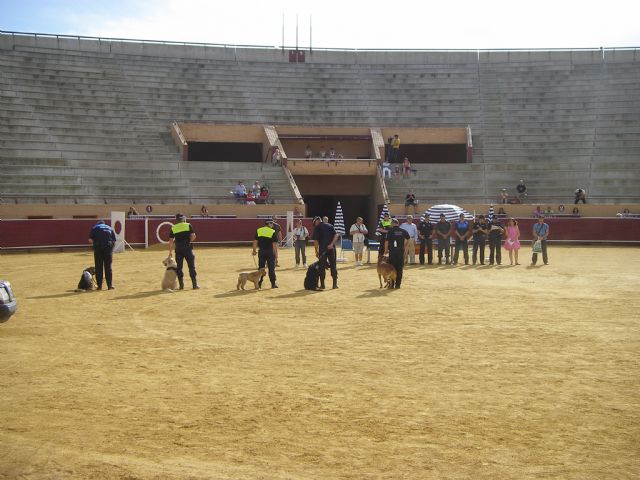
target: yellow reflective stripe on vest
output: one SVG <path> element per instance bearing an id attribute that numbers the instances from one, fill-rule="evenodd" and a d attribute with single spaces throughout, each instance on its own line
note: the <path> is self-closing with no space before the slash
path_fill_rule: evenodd
<path id="1" fill-rule="evenodd" d="M 185 222 L 179 222 L 181 223 L 174 224 L 171 229 L 171 230 L 174 235 L 183 232 L 187 232 L 189 231 L 191 227 L 189 223 Z"/>
<path id="2" fill-rule="evenodd" d="M 261 237 L 272 238 L 275 232 L 275 230 L 267 226 L 265 226 L 257 229 L 257 233 L 258 237 Z"/>

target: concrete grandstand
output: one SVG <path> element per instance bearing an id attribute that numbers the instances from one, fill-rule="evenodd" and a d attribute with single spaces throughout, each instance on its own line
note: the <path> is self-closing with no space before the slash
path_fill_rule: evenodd
<path id="1" fill-rule="evenodd" d="M 586 188 L 590 202 L 610 206 L 611 212 L 640 202 L 640 53 L 635 49 L 520 51 L 307 51 L 304 62 L 291 62 L 289 52 L 272 48 L 246 48 L 1 32 L 0 37 L 0 146 L 2 217 L 24 215 L 50 214 L 50 206 L 73 206 L 75 213 L 97 213 L 134 204 L 172 211 L 181 204 L 199 210 L 201 204 L 218 213 L 238 212 L 229 191 L 238 180 L 268 182 L 272 200 L 259 213 L 298 209 L 312 213 L 325 204 L 316 180 L 329 172 L 302 166 L 303 143 L 335 144 L 349 153 L 345 159 L 352 169 L 330 171 L 328 197 L 347 195 L 355 182 L 366 186 L 357 188 L 354 206 L 371 212 L 370 219 L 383 202 L 400 207 L 409 188 L 425 203 L 451 201 L 478 206 L 496 202 L 500 188 L 512 190 L 520 177 L 526 179 L 532 203 L 569 204 L 576 187 Z M 386 137 L 400 132 L 403 156 L 409 151 L 414 170 L 408 179 L 383 180 L 376 167 L 384 158 Z M 225 159 L 215 143 L 257 144 L 256 156 Z M 190 158 L 184 147 L 193 142 L 208 142 L 215 148 L 201 158 Z M 272 166 L 268 157 L 274 145 L 285 153 L 285 167 Z"/>

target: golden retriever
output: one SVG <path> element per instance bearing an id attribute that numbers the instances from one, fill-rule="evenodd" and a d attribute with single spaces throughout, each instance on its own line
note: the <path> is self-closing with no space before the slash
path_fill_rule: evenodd
<path id="1" fill-rule="evenodd" d="M 171 255 L 162 261 L 163 265 L 167 267 L 163 278 L 161 286 L 163 291 L 172 292 L 177 289 L 178 285 L 177 272 L 177 264 L 175 260 Z"/>
<path id="2" fill-rule="evenodd" d="M 384 256 L 379 256 L 377 266 L 377 271 L 380 283 L 380 288 L 383 288 L 383 278 L 385 282 L 384 287 L 389 288 L 394 288 L 397 276 L 397 272 L 394 266 L 388 263 L 388 257 Z"/>
<path id="3" fill-rule="evenodd" d="M 243 272 L 239 274 L 238 279 L 237 286 L 237 290 L 244 289 L 245 284 L 249 281 L 253 282 L 255 289 L 260 289 L 259 282 L 266 274 L 265 268 L 260 268 L 259 270 L 252 272 Z"/>

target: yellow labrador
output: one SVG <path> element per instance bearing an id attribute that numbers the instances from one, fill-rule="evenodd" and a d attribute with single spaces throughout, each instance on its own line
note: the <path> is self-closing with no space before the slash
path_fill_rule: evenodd
<path id="1" fill-rule="evenodd" d="M 163 265 L 167 266 L 161 285 L 163 290 L 167 292 L 171 292 L 178 288 L 177 273 L 177 264 L 175 260 L 171 255 L 162 261 Z"/>

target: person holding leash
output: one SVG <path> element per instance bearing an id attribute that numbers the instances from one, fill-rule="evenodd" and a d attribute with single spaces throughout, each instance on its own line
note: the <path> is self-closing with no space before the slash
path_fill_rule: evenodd
<path id="1" fill-rule="evenodd" d="M 191 224 L 186 221 L 186 217 L 181 213 L 176 214 L 176 222 L 171 228 L 169 244 L 169 253 L 170 257 L 175 248 L 175 258 L 177 265 L 177 273 L 180 291 L 184 289 L 184 283 L 183 262 L 186 258 L 193 289 L 198 289 L 200 288 L 197 282 L 197 275 L 195 265 L 195 258 L 192 247 L 192 242 L 196 239 L 196 235 Z"/>
<path id="2" fill-rule="evenodd" d="M 385 248 L 384 254 L 389 256 L 389 263 L 395 267 L 396 271 L 396 279 L 394 288 L 399 289 L 401 285 L 403 273 L 404 260 L 408 253 L 410 242 L 409 243 L 410 236 L 407 231 L 399 227 L 399 220 L 396 218 L 392 218 L 392 226 L 388 231 L 386 235 Z"/>
<path id="3" fill-rule="evenodd" d="M 106 283 L 109 290 L 115 289 L 112 282 L 112 252 L 115 245 L 116 239 L 113 229 L 101 220 L 91 229 L 88 241 L 93 247 L 96 276 L 97 290 L 102 290 L 103 276 L 106 280 Z"/>
<path id="4" fill-rule="evenodd" d="M 314 228 L 313 237 L 316 257 L 320 259 L 325 254 L 330 269 L 333 282 L 333 289 L 338 289 L 337 280 L 338 276 L 337 272 L 335 244 L 339 237 L 331 224 L 323 222 L 319 216 L 316 216 L 313 221 Z M 322 267 L 320 274 L 320 289 L 324 289 L 326 272 Z"/>
<path id="5" fill-rule="evenodd" d="M 276 231 L 273 227 L 274 223 L 272 218 L 266 218 L 264 226 L 258 228 L 255 235 L 252 246 L 252 256 L 258 254 L 258 268 L 263 268 L 267 265 L 269 278 L 272 288 L 277 288 L 275 269 L 279 239 Z M 263 278 L 261 277 L 258 284 L 261 289 Z"/>

